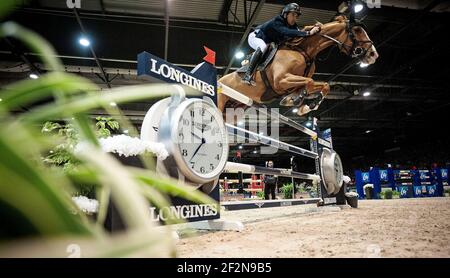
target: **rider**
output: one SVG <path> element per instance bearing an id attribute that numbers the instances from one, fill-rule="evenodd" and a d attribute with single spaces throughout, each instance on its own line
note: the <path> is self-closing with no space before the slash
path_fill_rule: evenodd
<path id="1" fill-rule="evenodd" d="M 304 37 L 312 35 L 320 31 L 320 26 L 314 26 L 311 30 L 307 31 L 300 30 L 296 23 L 296 21 L 301 14 L 300 6 L 296 3 L 290 3 L 284 7 L 280 15 L 279 15 L 257 27 L 248 37 L 248 43 L 255 51 L 250 60 L 248 68 L 242 80 L 249 85 L 253 85 L 252 76 L 261 57 L 267 47 L 271 42 L 279 43 L 293 37 Z"/>

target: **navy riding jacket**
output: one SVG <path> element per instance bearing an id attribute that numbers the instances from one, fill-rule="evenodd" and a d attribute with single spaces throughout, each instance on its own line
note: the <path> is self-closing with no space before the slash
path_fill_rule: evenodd
<path id="1" fill-rule="evenodd" d="M 290 38 L 297 37 L 304 37 L 308 35 L 308 33 L 304 31 L 299 30 L 297 24 L 290 26 L 288 25 L 286 20 L 280 15 L 279 15 L 259 26 L 254 29 L 257 30 L 256 37 L 261 39 L 268 43 L 275 42 L 277 44 Z"/>

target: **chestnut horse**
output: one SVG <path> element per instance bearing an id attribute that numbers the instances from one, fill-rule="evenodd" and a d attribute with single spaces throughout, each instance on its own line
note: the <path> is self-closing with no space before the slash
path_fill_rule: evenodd
<path id="1" fill-rule="evenodd" d="M 361 26 L 349 21 L 344 15 L 338 15 L 332 22 L 321 25 L 321 32 L 306 38 L 294 38 L 280 45 L 272 61 L 265 69 L 267 78 L 274 93 L 272 99 L 265 97 L 264 101 L 272 101 L 283 96 L 280 105 L 287 106 L 295 106 L 299 108 L 297 114 L 301 116 L 313 110 L 317 110 L 324 97 L 330 92 L 330 85 L 325 82 L 316 82 L 311 78 L 315 71 L 314 61 L 317 54 L 331 46 L 337 45 L 342 52 L 349 56 L 360 59 L 365 64 L 374 64 L 379 55 L 365 30 Z M 240 74 L 236 72 L 228 74 L 219 79 L 219 82 L 247 96 L 256 102 L 261 103 L 261 98 L 266 90 L 266 86 L 262 79 L 261 72 L 257 71 L 254 77 L 257 86 L 251 86 L 242 82 Z M 230 98 L 222 94 L 218 94 L 218 107 L 223 113 Z M 307 105 L 303 99 L 313 98 Z M 304 28 L 311 29 L 312 25 Z"/>

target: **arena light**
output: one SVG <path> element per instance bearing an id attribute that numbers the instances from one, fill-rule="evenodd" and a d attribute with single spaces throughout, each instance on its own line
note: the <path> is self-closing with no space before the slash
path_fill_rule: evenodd
<path id="1" fill-rule="evenodd" d="M 354 12 L 357 13 L 358 13 L 364 9 L 362 8 L 364 8 L 362 4 L 356 4 L 354 7 Z"/>
<path id="2" fill-rule="evenodd" d="M 371 95 L 371 92 L 367 91 L 362 94 L 364 95 L 362 96 L 367 97 Z"/>
<path id="3" fill-rule="evenodd" d="M 356 3 L 353 7 L 355 13 L 358 13 L 362 11 L 364 7 L 361 3 Z"/>
<path id="4" fill-rule="evenodd" d="M 79 40 L 79 42 L 82 46 L 87 47 L 90 45 L 90 41 L 86 38 L 85 37 L 81 37 Z"/>
<path id="5" fill-rule="evenodd" d="M 244 58 L 245 54 L 241 51 L 237 51 L 235 54 L 235 58 L 238 59 L 240 59 Z"/>
<path id="6" fill-rule="evenodd" d="M 360 68 L 365 68 L 369 66 L 370 65 L 363 62 L 362 62 L 360 63 L 359 64 Z"/>
<path id="7" fill-rule="evenodd" d="M 38 79 L 39 77 L 37 74 L 33 73 L 32 73 L 28 76 L 32 79 Z"/>

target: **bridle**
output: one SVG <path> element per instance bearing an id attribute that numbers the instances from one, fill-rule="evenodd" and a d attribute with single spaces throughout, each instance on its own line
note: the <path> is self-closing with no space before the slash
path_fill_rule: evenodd
<path id="1" fill-rule="evenodd" d="M 366 55 L 368 50 L 372 47 L 373 43 L 371 40 L 357 40 L 353 31 L 353 27 L 358 25 L 354 24 L 350 24 L 350 20 L 346 20 L 346 30 L 348 35 L 344 42 L 341 42 L 336 39 L 324 34 L 322 34 L 318 33 L 323 37 L 328 39 L 334 42 L 338 45 L 339 49 L 340 50 L 344 49 L 344 52 L 349 56 L 360 59 Z M 370 43 L 370 47 L 366 49 L 361 46 L 362 45 L 366 43 Z M 351 46 L 347 45 L 346 42 L 350 39 L 352 43 Z"/>

